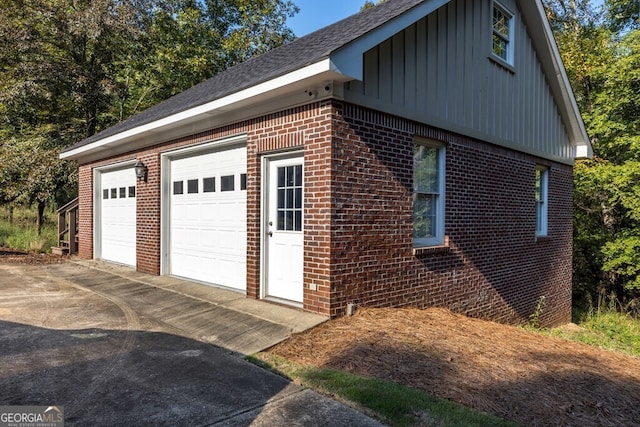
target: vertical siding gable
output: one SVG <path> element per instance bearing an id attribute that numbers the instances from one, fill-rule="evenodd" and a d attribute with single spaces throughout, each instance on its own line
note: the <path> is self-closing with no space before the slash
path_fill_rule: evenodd
<path id="1" fill-rule="evenodd" d="M 454 0 L 364 54 L 364 81 L 352 81 L 346 85 L 345 100 L 360 104 L 519 150 L 568 163 L 573 162 L 573 148 L 570 144 L 567 133 L 525 25 L 514 1 L 506 0 L 499 2 L 514 13 L 514 65 L 511 71 L 491 59 L 491 0 Z"/>

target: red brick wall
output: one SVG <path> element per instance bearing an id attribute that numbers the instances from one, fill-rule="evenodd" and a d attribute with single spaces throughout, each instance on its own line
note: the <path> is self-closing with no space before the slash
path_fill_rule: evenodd
<path id="1" fill-rule="evenodd" d="M 93 171 L 90 165 L 81 165 L 79 168 L 79 213 L 78 236 L 78 256 L 82 258 L 89 259 L 93 259 Z"/>
<path id="2" fill-rule="evenodd" d="M 160 274 L 160 239 L 161 217 L 160 194 L 161 188 L 160 163 L 161 153 L 178 148 L 226 137 L 243 134 L 247 135 L 247 296 L 254 298 L 260 297 L 260 218 L 261 160 L 263 155 L 303 149 L 306 164 L 305 173 L 306 216 L 305 235 L 305 286 L 311 282 L 317 290 L 305 289 L 304 308 L 328 315 L 330 304 L 329 298 L 330 280 L 329 276 L 330 198 L 329 188 L 331 172 L 331 102 L 325 101 L 287 110 L 150 147 L 140 151 L 127 153 L 80 166 L 80 236 L 79 256 L 88 259 L 93 258 L 93 168 L 139 158 L 148 168 L 148 182 L 137 181 L 137 270 L 152 274 Z"/>
<path id="3" fill-rule="evenodd" d="M 411 122 L 347 104 L 336 104 L 333 156 L 333 218 L 331 239 L 332 315 L 341 315 L 349 302 L 365 306 L 443 306 L 468 315 L 512 323 L 527 322 L 541 296 L 546 297 L 541 323 L 550 324 L 568 322 L 571 314 L 572 168 Z M 446 176 L 445 233 L 449 241 L 449 248 L 415 256 L 412 250 L 412 147 L 415 135 L 446 142 Z M 535 170 L 537 162 L 549 165 L 549 239 L 535 241 L 536 221 L 534 195 Z"/>
<path id="4" fill-rule="evenodd" d="M 546 298 L 542 324 L 562 323 L 570 320 L 571 292 L 571 167 L 542 160 L 416 123 L 336 101 L 323 101 L 223 127 L 93 163 L 80 165 L 80 257 L 93 257 L 93 167 L 139 158 L 150 168 L 147 182 L 139 182 L 137 192 L 137 269 L 152 274 L 160 274 L 160 154 L 164 151 L 234 135 L 247 134 L 247 296 L 254 298 L 260 297 L 260 200 L 262 156 L 294 149 L 305 150 L 304 309 L 335 316 L 343 314 L 348 302 L 371 306 L 444 306 L 469 315 L 514 323 L 526 321 L 541 296 Z M 446 217 L 445 232 L 449 240 L 449 248 L 415 256 L 412 250 L 412 146 L 415 135 L 432 138 L 447 143 Z M 549 239 L 535 241 L 534 177 L 536 162 L 551 166 L 549 177 Z"/>

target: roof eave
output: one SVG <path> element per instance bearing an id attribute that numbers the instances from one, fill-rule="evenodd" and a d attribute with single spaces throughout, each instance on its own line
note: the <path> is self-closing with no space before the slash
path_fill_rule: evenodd
<path id="1" fill-rule="evenodd" d="M 544 8 L 540 0 L 518 0 L 521 11 L 530 28 L 543 27 L 543 32 L 530 31 L 530 36 L 540 56 L 540 61 L 549 81 L 549 85 L 557 100 L 559 112 L 565 123 L 570 141 L 574 148 L 574 158 L 591 158 L 593 154 L 592 146 L 573 92 L 551 28 L 545 14 Z"/>
<path id="2" fill-rule="evenodd" d="M 79 160 L 89 157 L 95 157 L 95 153 L 108 151 L 110 155 L 120 152 L 130 151 L 127 143 L 142 139 L 149 134 L 157 135 L 163 133 L 169 134 L 173 130 L 181 128 L 194 129 L 188 125 L 202 120 L 213 115 L 227 113 L 233 110 L 244 108 L 249 104 L 257 102 L 266 102 L 271 99 L 282 97 L 284 93 L 321 81 L 334 81 L 343 82 L 351 79 L 336 70 L 335 66 L 329 58 L 325 58 L 297 70 L 201 105 L 133 128 L 98 140 L 82 146 L 65 151 L 60 154 L 60 159 Z M 179 137 L 174 132 L 171 137 Z M 115 147 L 124 147 L 119 149 Z"/>

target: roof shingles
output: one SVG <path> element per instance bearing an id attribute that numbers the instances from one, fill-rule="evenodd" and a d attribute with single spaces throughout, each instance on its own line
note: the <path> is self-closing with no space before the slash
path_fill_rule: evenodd
<path id="1" fill-rule="evenodd" d="M 232 67 L 197 85 L 96 134 L 73 145 L 62 152 L 70 151 L 103 139 L 170 116 L 221 98 L 297 70 L 327 58 L 334 52 L 414 7 L 425 0 L 388 0 L 378 6 L 368 9 L 256 57 Z"/>

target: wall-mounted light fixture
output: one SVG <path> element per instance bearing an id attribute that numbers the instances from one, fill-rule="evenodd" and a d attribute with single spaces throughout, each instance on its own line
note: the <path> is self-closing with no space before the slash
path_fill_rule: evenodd
<path id="1" fill-rule="evenodd" d="M 134 167 L 135 174 L 138 180 L 144 180 L 146 183 L 148 168 L 138 159 Z"/>

